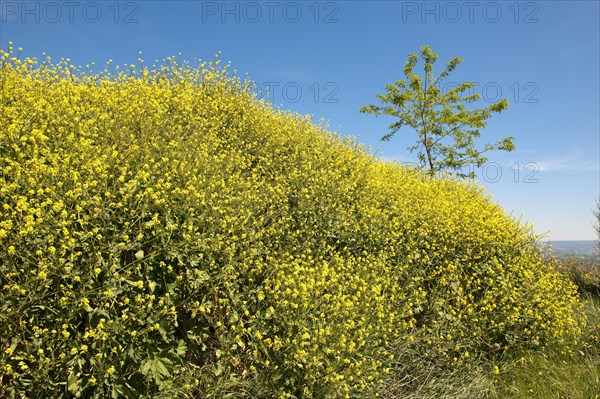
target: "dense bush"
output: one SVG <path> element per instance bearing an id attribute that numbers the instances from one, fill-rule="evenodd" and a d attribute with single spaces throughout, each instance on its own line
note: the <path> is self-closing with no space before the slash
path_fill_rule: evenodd
<path id="1" fill-rule="evenodd" d="M 600 296 L 600 259 L 586 258 L 579 257 L 575 255 L 571 255 L 559 262 L 559 270 L 565 272 L 578 287 L 582 292 L 586 292 Z"/>
<path id="2" fill-rule="evenodd" d="M 250 83 L 237 79 L 217 63 L 190 65 L 168 58 L 159 67 L 111 66 L 99 74 L 61 62 L 20 60 L 11 52 L 0 52 L 0 394 L 9 397 L 123 396 L 274 397 L 373 397 L 406 347 L 425 356 L 467 363 L 470 356 L 548 345 L 567 348 L 578 339 L 581 324 L 575 287 L 543 261 L 530 230 L 508 216 L 476 187 L 451 180 L 432 181 L 400 166 L 373 158 L 366 149 L 312 124 L 308 118 L 276 110 L 252 96 Z"/>

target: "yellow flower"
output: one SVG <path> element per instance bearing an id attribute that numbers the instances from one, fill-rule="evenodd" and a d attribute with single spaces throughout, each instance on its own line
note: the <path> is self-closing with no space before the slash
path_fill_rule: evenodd
<path id="1" fill-rule="evenodd" d="M 4 249 L 2 300 L 8 309 L 17 310 L 26 299 L 35 313 L 19 320 L 13 342 L 29 342 L 31 334 L 49 353 L 44 367 L 54 367 L 70 352 L 60 353 L 66 341 L 79 343 L 70 353 L 88 353 L 101 363 L 103 355 L 80 343 L 100 344 L 109 338 L 118 344 L 139 340 L 138 333 L 160 328 L 156 321 L 174 323 L 191 316 L 190 324 L 207 322 L 225 334 L 221 340 L 207 342 L 203 350 L 212 353 L 229 336 L 252 361 L 238 370 L 243 379 L 252 379 L 258 365 L 296 370 L 341 396 L 360 397 L 374 390 L 400 350 L 410 345 L 427 356 L 473 363 L 479 358 L 481 346 L 471 337 L 511 336 L 516 344 L 503 348 L 520 354 L 528 344 L 557 345 L 568 355 L 580 336 L 584 322 L 576 288 L 536 251 L 532 231 L 506 213 L 474 183 L 424 177 L 418 171 L 374 157 L 367 148 L 311 122 L 311 118 L 271 108 L 269 101 L 259 100 L 226 68 L 216 62 L 199 64 L 196 69 L 172 57 L 152 69 L 140 67 L 137 73 L 86 70 L 81 74 L 67 61 L 20 59 L 10 51 L 0 50 L 1 101 L 0 162 L 5 179 L 1 185 L 0 251 Z M 93 309 L 105 318 L 81 331 L 72 316 Z M 127 364 L 123 349 L 114 344 L 109 356 L 113 365 Z M 44 328 L 24 323 L 31 318 L 44 321 Z M 39 282 L 58 275 L 54 287 Z M 95 377 L 87 375 L 89 385 L 97 384 Z M 17 248 L 27 259 L 16 260 Z M 152 334 L 147 339 L 163 339 L 162 334 Z M 113 366 L 106 374 L 119 373 Z M 80 309 L 65 309 L 70 303 Z"/>

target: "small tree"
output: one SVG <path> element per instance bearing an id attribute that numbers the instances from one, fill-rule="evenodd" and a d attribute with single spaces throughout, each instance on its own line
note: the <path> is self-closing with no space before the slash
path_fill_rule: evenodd
<path id="1" fill-rule="evenodd" d="M 418 157 L 421 167 L 427 170 L 433 177 L 438 171 L 447 170 L 455 172 L 457 176 L 475 178 L 475 172 L 463 173 L 464 167 L 469 165 L 482 166 L 488 160 L 482 154 L 492 150 L 511 151 L 515 148 L 512 137 L 505 138 L 494 144 L 487 144 L 480 150 L 475 149 L 474 139 L 480 137 L 480 129 L 485 127 L 493 111 L 499 113 L 508 108 L 507 100 L 503 99 L 486 107 L 469 110 L 462 104 L 469 104 L 479 100 L 480 94 L 465 94 L 475 85 L 471 82 L 465 82 L 444 93 L 440 89 L 440 84 L 463 60 L 456 56 L 446 64 L 446 68 L 435 78 L 433 72 L 433 66 L 439 56 L 427 46 L 422 46 L 420 56 L 424 63 L 424 77 L 417 75 L 413 71 L 418 62 L 418 54 L 410 54 L 404 70 L 407 80 L 397 80 L 395 84 L 386 85 L 386 93 L 376 95 L 385 105 L 381 107 L 369 105 L 360 108 L 360 112 L 378 115 L 389 115 L 400 119 L 389 126 L 390 131 L 380 139 L 386 142 L 404 126 L 412 127 L 418 134 L 417 144 L 407 149 L 412 152 L 418 150 Z M 444 140 L 450 138 L 452 142 L 445 145 Z"/>

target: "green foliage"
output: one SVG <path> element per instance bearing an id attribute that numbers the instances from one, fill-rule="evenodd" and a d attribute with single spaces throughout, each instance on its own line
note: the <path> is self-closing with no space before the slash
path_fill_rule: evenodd
<path id="1" fill-rule="evenodd" d="M 597 294 L 584 293 L 583 297 L 587 300 L 583 309 L 586 314 L 588 320 L 583 332 L 583 338 L 572 355 L 559 350 L 537 351 L 530 353 L 523 353 L 522 357 L 515 361 L 506 362 L 495 384 L 497 388 L 494 398 L 503 399 L 527 399 L 531 398 L 540 399 L 550 398 L 581 399 L 600 398 L 600 299 Z"/>
<path id="2" fill-rule="evenodd" d="M 562 398 L 567 399 L 582 398 L 597 398 L 600 394 L 600 299 L 596 290 L 582 291 L 582 298 L 585 302 L 582 312 L 587 316 L 581 339 L 571 353 L 555 348 L 536 349 L 519 352 L 505 353 L 497 350 L 495 358 L 481 357 L 473 359 L 472 362 L 450 367 L 447 363 L 434 361 L 408 353 L 404 362 L 396 367 L 397 371 L 380 391 L 381 397 L 392 399 L 398 398 L 419 399 L 497 399 Z M 568 261 L 569 276 L 581 276 L 587 274 L 590 265 L 586 262 L 577 262 L 573 259 Z"/>
<path id="3" fill-rule="evenodd" d="M 570 256 L 560 262 L 559 266 L 571 279 L 578 287 L 580 291 L 594 294 L 600 296 L 600 260 L 596 259 L 596 260 L 574 256 Z"/>
<path id="4" fill-rule="evenodd" d="M 443 170 L 448 170 L 461 177 L 475 177 L 475 172 L 464 173 L 464 168 L 469 165 L 482 166 L 488 159 L 482 154 L 494 150 L 514 151 L 513 137 L 507 137 L 493 144 L 485 144 L 482 150 L 475 149 L 475 139 L 480 137 L 480 129 L 486 127 L 488 118 L 494 113 L 499 113 L 508 108 L 507 100 L 503 99 L 487 107 L 468 110 L 465 106 L 479 100 L 480 94 L 464 94 L 474 87 L 473 82 L 465 82 L 444 93 L 440 90 L 441 83 L 463 61 L 457 56 L 447 63 L 445 69 L 438 76 L 434 76 L 433 67 L 439 56 L 427 46 L 422 46 L 420 54 L 423 63 L 424 77 L 413 72 L 419 61 L 418 54 L 410 54 L 404 69 L 406 80 L 398 80 L 393 84 L 386 85 L 386 93 L 377 95 L 378 100 L 387 105 L 382 106 L 368 105 L 360 108 L 360 112 L 378 115 L 388 115 L 399 119 L 389 126 L 390 132 L 382 136 L 381 140 L 387 141 L 397 133 L 402 127 L 407 126 L 415 130 L 418 136 L 417 144 L 407 149 L 412 152 L 418 149 L 418 157 L 421 167 L 426 169 L 432 176 Z M 449 145 L 445 143 L 448 139 L 452 139 Z"/>
<path id="5" fill-rule="evenodd" d="M 597 236 L 596 245 L 599 252 L 600 254 L 600 196 L 596 201 L 597 209 L 593 211 L 594 216 L 595 218 L 594 227 L 596 231 Z"/>
<path id="6" fill-rule="evenodd" d="M 569 353 L 579 338 L 584 321 L 575 286 L 544 262 L 531 229 L 509 217 L 474 184 L 430 179 L 416 172 L 374 158 L 365 148 L 311 123 L 309 118 L 277 111 L 251 94 L 249 82 L 241 82 L 217 62 L 193 66 L 168 58 L 163 65 L 130 67 L 94 73 L 61 62 L 22 60 L 0 51 L 0 303 L 0 396 L 11 398 L 84 397 L 322 398 L 373 397 L 412 355 L 449 367 L 466 367 L 475 360 L 535 348 L 559 348 Z"/>

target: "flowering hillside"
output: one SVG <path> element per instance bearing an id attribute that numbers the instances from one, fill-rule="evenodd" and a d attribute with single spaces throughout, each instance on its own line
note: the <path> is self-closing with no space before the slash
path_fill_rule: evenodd
<path id="1" fill-rule="evenodd" d="M 240 80 L 218 62 L 189 65 L 169 58 L 160 66 L 112 66 L 98 73 L 62 61 L 19 59 L 11 49 L 0 56 L 0 397 L 136 397 L 150 395 L 204 397 L 371 398 L 390 376 L 403 348 L 424 356 L 462 363 L 476 356 L 548 346 L 569 349 L 578 339 L 582 322 L 575 286 L 543 262 L 532 231 L 507 215 L 475 186 L 450 180 L 434 181 L 403 167 L 374 158 L 365 148 L 311 123 L 309 118 L 277 110 L 251 94 L 251 83 Z"/>

